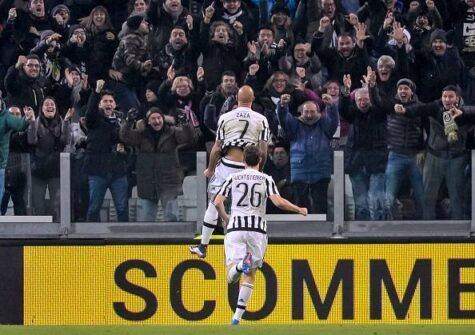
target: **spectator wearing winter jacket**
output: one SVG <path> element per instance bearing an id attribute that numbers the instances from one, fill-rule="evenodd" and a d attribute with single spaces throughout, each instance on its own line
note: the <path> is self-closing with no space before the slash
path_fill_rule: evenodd
<path id="1" fill-rule="evenodd" d="M 351 124 L 350 132 L 345 150 L 345 172 L 349 174 L 352 185 L 355 202 L 355 220 L 381 220 L 385 219 L 384 192 L 384 185 L 385 181 L 384 174 L 387 162 L 386 121 L 386 114 L 380 109 L 371 106 L 368 90 L 364 88 L 358 89 L 355 93 L 355 105 L 350 102 L 351 82 L 351 77 L 347 74 L 344 78 L 344 89 L 339 106 L 341 115 Z"/>
<path id="2" fill-rule="evenodd" d="M 397 94 L 394 98 L 384 97 L 379 93 L 379 87 L 376 85 L 369 87 L 371 104 L 376 108 L 384 111 L 387 116 L 387 139 L 389 152 L 385 175 L 385 200 L 386 212 L 388 220 L 394 220 L 397 214 L 396 207 L 396 200 L 402 189 L 404 184 L 409 183 L 414 199 L 416 214 L 415 219 L 422 219 L 423 213 L 423 187 L 422 174 L 420 168 L 417 163 L 417 157 L 424 150 L 423 123 L 422 117 L 403 115 L 396 113 L 394 107 L 396 103 L 406 107 L 414 106 L 419 103 L 416 94 L 415 96 L 416 87 L 413 81 L 407 78 L 402 78 L 397 83 Z"/>
<path id="3" fill-rule="evenodd" d="M 236 81 L 236 75 L 230 71 L 223 72 L 221 83 L 215 91 L 206 94 L 200 102 L 199 114 L 202 118 L 202 122 L 204 126 L 204 130 L 203 133 L 206 146 L 211 150 L 211 147 L 215 140 L 216 136 L 217 122 L 221 113 L 222 108 L 228 98 L 233 97 L 238 93 L 238 87 Z"/>
<path id="4" fill-rule="evenodd" d="M 452 47 L 447 47 L 447 37 L 445 31 L 437 29 L 432 32 L 430 39 L 431 48 L 422 50 L 416 53 L 415 74 L 417 79 L 418 95 L 422 102 L 430 102 L 438 99 L 443 88 L 448 85 L 457 85 L 461 80 L 464 67 L 457 49 Z"/>
<path id="5" fill-rule="evenodd" d="M 39 113 L 47 88 L 46 82 L 44 78 L 40 73 L 41 67 L 41 61 L 37 55 L 31 55 L 27 56 L 19 56 L 15 65 L 10 67 L 4 79 L 5 86 L 7 93 L 7 105 L 9 106 L 14 105 L 22 108 L 26 106 L 32 107 L 36 114 Z"/>
<path id="6" fill-rule="evenodd" d="M 5 215 L 7 211 L 10 200 L 11 198 L 13 205 L 13 209 L 14 215 L 26 215 L 26 208 L 25 195 L 27 176 L 26 178 L 27 167 L 23 159 L 28 151 L 25 128 L 19 131 L 10 131 L 10 139 L 7 163 L 5 170 L 4 192 L 1 201 L 1 215 Z M 16 106 L 12 106 L 7 110 L 10 114 L 21 120 L 22 118 L 22 111 Z M 24 122 L 24 128 L 28 125 L 26 119 Z M 30 114 L 34 115 L 33 110 Z M 5 154 L 6 153 L 2 153 L 3 158 Z"/>
<path id="7" fill-rule="evenodd" d="M 3 197 L 5 177 L 5 170 L 7 166 L 8 159 L 11 134 L 13 131 L 17 131 L 24 130 L 28 126 L 28 122 L 26 120 L 16 117 L 8 111 L 4 102 L 0 98 L 0 194 Z M 29 120 L 35 115 L 31 109 L 27 116 Z"/>
<path id="8" fill-rule="evenodd" d="M 85 166 L 85 170 L 88 175 L 89 189 L 90 196 L 87 217 L 88 222 L 100 222 L 100 212 L 107 188 L 111 191 L 115 206 L 117 210 L 117 217 L 119 222 L 128 222 L 128 186 L 126 174 L 127 170 L 124 144 L 119 139 L 120 119 L 115 107 L 117 106 L 112 92 L 103 90 L 104 85 L 104 81 L 101 80 L 96 83 L 96 89 L 91 95 L 88 104 L 86 115 L 86 126 L 88 130 L 87 144 Z"/>
<path id="9" fill-rule="evenodd" d="M 63 119 L 59 114 L 55 99 L 50 97 L 46 97 L 43 102 L 38 118 L 31 120 L 27 133 L 27 142 L 32 151 L 32 196 L 33 212 L 37 215 L 53 215 L 53 222 L 59 222 L 60 216 L 60 154 L 70 142 L 70 120 L 74 110 L 70 110 Z M 50 196 L 50 209 L 46 204 L 46 189 L 48 189 Z"/>
<path id="10" fill-rule="evenodd" d="M 137 176 L 137 189 L 139 199 L 137 217 L 137 221 L 154 222 L 157 216 L 158 202 L 160 200 L 164 209 L 166 221 L 177 221 L 177 208 L 176 199 L 181 190 L 183 176 L 182 169 L 178 161 L 176 152 L 179 145 L 192 145 L 195 139 L 195 132 L 192 124 L 187 122 L 180 126 L 166 124 L 163 112 L 154 106 L 147 113 L 146 118 L 137 122 L 134 128 L 135 115 L 129 113 L 126 122 L 122 124 L 120 132 L 121 139 L 127 144 L 137 148 L 136 172 Z"/>
<path id="11" fill-rule="evenodd" d="M 366 32 L 366 26 L 359 22 L 355 39 L 350 35 L 346 33 L 341 34 L 338 38 L 336 48 L 331 47 L 329 42 L 324 43 L 324 32 L 326 28 L 330 23 L 328 18 L 324 17 L 321 19 L 319 29 L 313 38 L 312 49 L 319 57 L 323 65 L 327 67 L 329 80 L 337 80 L 342 84 L 341 80 L 345 74 L 350 74 L 352 78 L 361 78 L 365 74 L 365 70 L 369 62 L 369 57 L 366 49 L 364 45 L 364 41 L 367 37 Z M 359 81 L 354 80 L 352 90 L 361 87 Z"/>
<path id="12" fill-rule="evenodd" d="M 187 17 L 191 16 L 187 8 L 183 6 L 181 0 L 170 0 L 158 1 L 152 0 L 147 11 L 147 18 L 152 26 L 152 30 L 150 36 L 150 45 L 152 54 L 158 54 L 167 43 L 172 29 L 176 26 L 187 27 Z"/>
<path id="13" fill-rule="evenodd" d="M 41 32 L 51 29 L 52 25 L 45 9 L 45 0 L 29 0 L 26 9 L 22 8 L 14 9 L 14 16 L 12 17 L 13 27 L 13 34 L 16 44 L 20 50 L 26 50 L 27 52 L 33 48 L 37 44 L 40 39 Z"/>
<path id="14" fill-rule="evenodd" d="M 206 88 L 213 88 L 218 86 L 221 80 L 222 73 L 225 71 L 232 71 L 237 74 L 242 72 L 242 62 L 245 56 L 246 49 L 244 32 L 241 25 L 237 23 L 234 26 L 237 36 L 235 39 L 231 39 L 232 32 L 228 24 L 221 21 L 216 21 L 210 25 L 211 14 L 206 14 L 201 24 L 200 33 L 200 38 L 203 56 L 203 67 L 206 73 L 205 78 Z"/>
<path id="15" fill-rule="evenodd" d="M 199 55 L 199 28 L 198 24 L 194 24 L 191 30 L 178 26 L 176 26 L 172 29 L 168 43 L 156 54 L 153 60 L 154 68 L 158 68 L 158 78 L 162 81 L 167 78 L 167 72 L 170 66 L 174 66 L 177 76 L 183 76 L 191 73 L 195 73 L 197 68 L 196 61 Z"/>
<path id="16" fill-rule="evenodd" d="M 460 106 L 460 91 L 458 87 L 448 85 L 442 91 L 441 98 L 433 102 L 407 107 L 395 105 L 396 112 L 410 116 L 421 116 L 429 118 L 430 126 L 429 137 L 427 141 L 427 154 L 423 171 L 424 201 L 424 219 L 429 220 L 435 219 L 435 207 L 440 187 L 444 181 L 449 192 L 451 218 L 456 221 L 464 218 L 463 208 L 465 195 L 464 190 L 465 178 L 464 171 L 470 155 L 467 150 L 467 141 L 469 130 L 473 126 L 473 122 L 467 122 L 460 124 L 453 119 L 460 113 L 475 114 L 475 106 Z"/>
<path id="17" fill-rule="evenodd" d="M 257 92 L 260 92 L 271 74 L 278 69 L 278 62 L 281 57 L 285 55 L 285 44 L 284 40 L 278 41 L 274 41 L 274 33 L 271 26 L 265 25 L 259 28 L 257 41 L 252 41 L 247 44 L 248 50 L 247 56 L 244 60 L 244 65 L 247 69 L 252 64 L 259 64 L 259 70 L 256 74 L 256 80 L 254 88 Z"/>
<path id="18" fill-rule="evenodd" d="M 326 105 L 326 115 L 322 114 L 317 104 L 312 101 L 308 101 L 302 105 L 302 115 L 298 118 L 294 117 L 289 111 L 290 95 L 284 94 L 281 98 L 277 108 L 280 122 L 290 143 L 290 150 L 291 180 L 294 190 L 294 200 L 296 204 L 309 208 L 309 213 L 327 213 L 327 192 L 332 170 L 332 151 L 330 145 L 330 141 L 338 125 L 338 113 L 330 96 L 324 96 L 323 100 Z"/>
<path id="19" fill-rule="evenodd" d="M 86 65 L 90 82 L 93 83 L 100 79 L 105 80 L 111 75 L 115 80 L 120 75 L 110 70 L 113 57 L 118 44 L 117 38 L 115 35 L 113 26 L 108 12 L 106 8 L 102 6 L 97 6 L 93 8 L 88 16 L 80 20 L 80 24 L 85 28 L 87 36 L 86 38 L 89 42 L 90 51 L 88 61 Z"/>
<path id="20" fill-rule="evenodd" d="M 132 108 L 139 108 L 140 104 L 135 87 L 143 87 L 144 77 L 149 73 L 152 68 L 152 61 L 148 52 L 147 37 L 149 30 L 148 22 L 140 14 L 127 19 L 127 24 L 129 31 L 121 40 L 114 56 L 112 65 L 114 70 L 120 73 L 120 77 L 110 82 L 109 86 L 114 92 L 118 103 L 121 109 L 126 111 Z"/>

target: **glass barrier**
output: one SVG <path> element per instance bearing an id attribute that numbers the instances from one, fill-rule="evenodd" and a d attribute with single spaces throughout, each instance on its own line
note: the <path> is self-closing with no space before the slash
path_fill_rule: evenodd
<path id="1" fill-rule="evenodd" d="M 159 153 L 155 154 L 126 152 L 107 155 L 87 155 L 83 153 L 78 153 L 70 155 L 71 169 L 71 222 L 195 222 L 197 218 L 196 208 L 197 204 L 196 173 L 196 152 L 179 149 L 170 153 Z M 99 172 L 101 168 L 110 172 L 106 173 Z"/>
<path id="2" fill-rule="evenodd" d="M 403 154 L 390 151 L 388 155 L 384 150 L 367 150 L 356 152 L 347 150 L 345 160 L 345 219 L 351 221 L 375 221 L 466 220 L 471 220 L 471 162 L 470 151 L 453 157 L 441 157 L 438 153 Z"/>
<path id="3" fill-rule="evenodd" d="M 59 154 L 48 157 L 38 157 L 33 153 L 31 154 L 19 151 L 10 151 L 7 166 L 5 170 L 5 187 L 3 197 L 1 200 L 1 214 L 6 217 L 2 220 L 7 221 L 9 216 L 16 216 L 10 220 L 17 222 L 60 222 L 60 172 L 59 165 L 60 159 Z"/>

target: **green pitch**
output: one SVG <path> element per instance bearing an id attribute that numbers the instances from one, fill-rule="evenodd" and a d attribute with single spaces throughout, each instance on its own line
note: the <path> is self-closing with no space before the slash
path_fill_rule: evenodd
<path id="1" fill-rule="evenodd" d="M 371 325 L 359 326 L 355 325 L 283 326 L 253 325 L 229 326 L 210 326 L 196 325 L 194 326 L 105 326 L 87 327 L 59 326 L 55 327 L 19 326 L 0 326 L 0 335 L 24 335 L 22 334 L 58 335 L 166 335 L 247 335 L 245 334 L 256 335 L 260 334 L 269 335 L 385 335 L 469 335 L 475 334 L 475 325 L 457 326 L 436 325 L 424 326 L 396 326 L 392 325 L 384 326 L 375 326 Z"/>

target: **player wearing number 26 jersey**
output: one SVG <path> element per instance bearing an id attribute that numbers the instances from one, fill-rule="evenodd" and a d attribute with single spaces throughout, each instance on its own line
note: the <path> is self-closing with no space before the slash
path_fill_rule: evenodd
<path id="1" fill-rule="evenodd" d="M 244 149 L 245 170 L 230 175 L 226 180 L 215 198 L 214 203 L 223 219 L 227 222 L 227 231 L 224 242 L 227 271 L 227 279 L 229 283 L 237 282 L 243 273 L 244 279 L 240 289 L 235 313 L 232 320 L 232 324 L 239 323 L 252 293 L 256 269 L 262 266 L 267 245 L 267 226 L 265 217 L 266 203 L 268 198 L 279 208 L 307 215 L 307 209 L 298 207 L 281 197 L 278 192 L 277 187 L 272 177 L 258 171 L 260 158 L 257 146 L 249 146 Z M 230 217 L 226 214 L 223 204 L 225 198 L 231 195 L 232 203 Z"/>
<path id="2" fill-rule="evenodd" d="M 252 103 L 254 99 L 254 94 L 252 90 L 249 86 L 243 86 L 238 93 L 238 108 L 220 116 L 218 124 L 216 141 L 211 151 L 208 167 L 204 174 L 210 178 L 208 186 L 208 192 L 212 200 L 229 175 L 244 169 L 243 156 L 243 149 L 251 144 L 260 147 L 261 162 L 260 167 L 262 170 L 267 154 L 267 142 L 269 138 L 269 128 L 267 120 L 264 116 L 256 112 L 251 109 Z M 201 244 L 197 246 L 192 246 L 188 249 L 202 259 L 206 256 L 206 249 L 212 234 L 217 225 L 218 214 L 214 205 L 211 201 L 208 205 L 203 222 Z"/>

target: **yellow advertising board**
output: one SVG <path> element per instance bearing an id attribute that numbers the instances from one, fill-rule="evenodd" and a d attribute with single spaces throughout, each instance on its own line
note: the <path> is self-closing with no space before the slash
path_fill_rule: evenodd
<path id="1" fill-rule="evenodd" d="M 407 323 L 414 324 L 475 324 L 475 247 L 474 243 L 418 244 L 269 244 L 264 266 L 258 273 L 254 292 L 244 318 L 254 323 L 277 324 L 333 324 L 346 323 L 369 324 Z M 159 325 L 198 324 L 228 324 L 233 314 L 239 287 L 226 282 L 223 245 L 210 245 L 205 261 L 190 256 L 185 245 L 115 245 L 107 246 L 24 246 L 24 325 L 88 325 L 155 324 Z"/>

